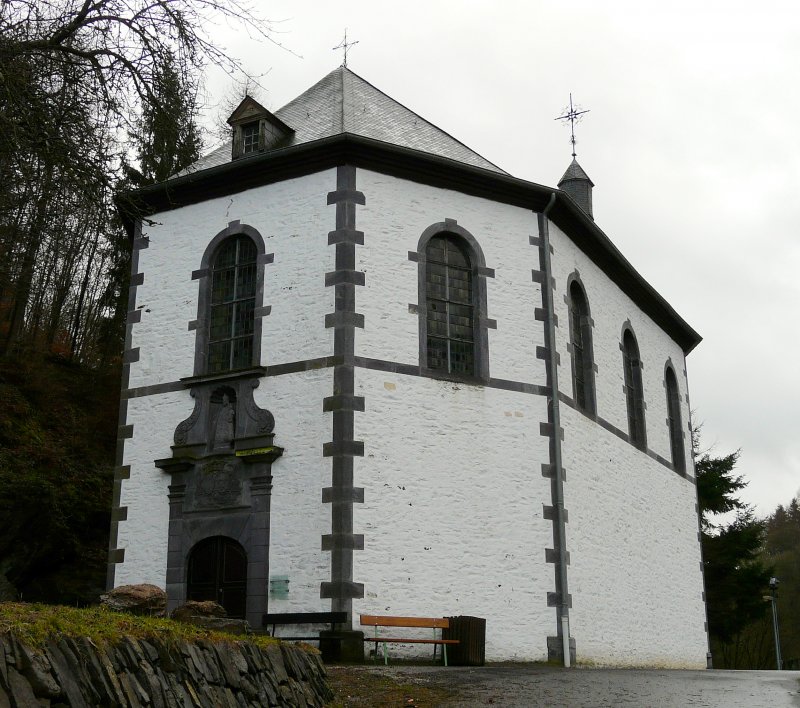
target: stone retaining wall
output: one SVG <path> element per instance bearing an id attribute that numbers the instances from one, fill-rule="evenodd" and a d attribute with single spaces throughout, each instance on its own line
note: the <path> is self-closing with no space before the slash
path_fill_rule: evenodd
<path id="1" fill-rule="evenodd" d="M 333 697 L 326 680 L 326 673 L 320 657 L 288 644 L 276 644 L 263 649 L 247 642 L 214 643 L 207 641 L 170 643 L 159 640 L 139 640 L 129 637 L 109 646 L 99 646 L 87 638 L 65 638 L 49 642 L 44 650 L 34 651 L 11 634 L 0 635 L 0 708 L 51 708 L 103 706 L 170 708 L 244 708 L 268 706 L 322 706 Z"/>

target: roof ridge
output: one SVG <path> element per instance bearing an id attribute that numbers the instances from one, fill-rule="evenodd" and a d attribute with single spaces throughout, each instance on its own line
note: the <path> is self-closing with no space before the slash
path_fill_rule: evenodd
<path id="1" fill-rule="evenodd" d="M 500 167 L 483 156 L 451 134 L 423 117 L 415 111 L 380 89 L 348 67 L 341 65 L 340 69 L 347 72 L 359 80 L 366 84 L 371 88 L 413 115 L 432 128 L 440 132 L 459 145 L 477 156 L 504 174 L 510 174 Z"/>

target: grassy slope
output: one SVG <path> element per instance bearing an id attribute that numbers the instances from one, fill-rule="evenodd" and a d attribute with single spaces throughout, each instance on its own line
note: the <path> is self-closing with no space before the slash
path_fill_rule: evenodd
<path id="1" fill-rule="evenodd" d="M 10 632 L 30 647 L 41 647 L 50 639 L 87 637 L 97 644 L 111 644 L 125 636 L 132 636 L 138 639 L 158 639 L 168 642 L 205 640 L 216 641 L 239 641 L 240 637 L 213 631 L 171 620 L 138 616 L 110 611 L 103 607 L 79 608 L 51 605 L 8 602 L 0 604 L 0 634 Z M 254 635 L 246 637 L 248 642 L 263 647 L 278 641 L 265 636 Z"/>

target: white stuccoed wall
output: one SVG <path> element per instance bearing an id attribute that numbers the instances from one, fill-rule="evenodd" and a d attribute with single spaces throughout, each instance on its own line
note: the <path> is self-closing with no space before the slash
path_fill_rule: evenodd
<path id="1" fill-rule="evenodd" d="M 264 303 L 273 309 L 263 320 L 261 365 L 271 365 L 331 355 L 333 330 L 324 328 L 324 315 L 334 310 L 334 289 L 324 287 L 324 274 L 333 269 L 334 249 L 327 245 L 327 233 L 334 228 L 335 207 L 327 205 L 327 193 L 336 189 L 336 170 L 326 171 L 151 216 L 154 225 L 143 227 L 143 235 L 150 238 L 149 248 L 139 251 L 139 272 L 144 273 L 144 283 L 137 288 L 137 306 L 143 310 L 141 322 L 133 326 L 132 347 L 140 347 L 140 360 L 130 365 L 130 388 L 172 382 L 194 374 L 195 331 L 188 331 L 188 322 L 197 318 L 198 282 L 191 279 L 191 272 L 200 268 L 202 254 L 213 237 L 233 220 L 252 226 L 264 237 L 266 252 L 275 254 L 274 263 L 264 266 Z M 331 438 L 329 416 L 322 414 L 322 398 L 332 393 L 332 372 L 327 370 L 263 378 L 254 395 L 256 403 L 272 412 L 276 419 L 275 443 L 287 449 L 286 457 L 276 462 L 272 509 L 272 572 L 290 575 L 290 600 L 276 603 L 298 609 L 328 609 L 319 596 L 319 581 L 328 571 L 329 559 L 320 549 L 320 536 L 330 529 L 330 511 L 321 504 L 321 487 L 329 485 L 330 463 L 322 458 L 322 443 Z M 164 587 L 167 546 L 169 475 L 154 467 L 153 460 L 170 457 L 173 431 L 194 409 L 189 390 L 130 399 L 126 423 L 134 426 L 134 437 L 126 442 L 123 463 L 131 466 L 131 477 L 122 483 L 121 505 L 128 507 L 127 520 L 120 522 L 118 548 L 125 548 L 125 562 L 116 566 L 115 585 L 145 581 Z"/>
<path id="2" fill-rule="evenodd" d="M 354 614 L 476 615 L 487 618 L 487 659 L 546 659 L 546 637 L 555 634 L 555 611 L 545 599 L 554 588 L 554 565 L 545 563 L 545 548 L 552 547 L 552 523 L 543 518 L 543 505 L 551 505 L 550 481 L 541 475 L 541 464 L 548 462 L 548 439 L 538 431 L 547 416 L 545 396 L 356 368 L 356 395 L 365 396 L 365 411 L 355 413 L 355 439 L 364 441 L 365 457 L 355 459 L 355 485 L 365 488 L 365 503 L 354 505 L 355 533 L 365 534 L 365 549 L 354 553 L 354 580 L 365 584 L 365 599 L 353 601 Z M 570 583 L 572 631 L 580 660 L 619 664 L 704 665 L 706 647 L 694 485 L 562 404 Z M 144 228 L 151 246 L 138 254 L 145 281 L 136 294 L 143 320 L 133 328 L 133 347 L 141 347 L 140 360 L 131 365 L 131 388 L 175 381 L 193 373 L 195 335 L 186 324 L 197 316 L 197 282 L 190 279 L 209 240 L 235 218 L 259 230 L 276 261 L 265 267 L 264 303 L 273 309 L 263 320 L 262 364 L 271 365 L 332 355 L 333 330 L 324 328 L 324 315 L 334 311 L 334 288 L 324 287 L 324 274 L 334 268 L 334 248 L 327 246 L 327 233 L 335 227 L 335 207 L 326 205 L 326 194 L 336 188 L 335 170 L 327 171 L 154 216 L 157 225 Z M 533 318 L 542 295 L 530 272 L 539 268 L 538 251 L 528 240 L 538 233 L 535 214 L 523 209 L 358 169 L 357 189 L 365 194 L 367 205 L 357 207 L 357 228 L 365 233 L 365 245 L 356 247 L 357 267 L 366 273 L 366 285 L 356 291 L 356 311 L 365 315 L 365 328 L 356 330 L 356 356 L 410 365 L 419 364 L 418 319 L 407 307 L 417 303 L 418 265 L 407 258 L 427 226 L 451 218 L 475 236 L 497 277 L 487 279 L 488 316 L 497 321 L 497 330 L 488 330 L 491 377 L 544 386 L 544 362 L 536 358 L 536 347 L 544 344 L 542 325 Z M 319 598 L 319 583 L 330 578 L 329 554 L 320 550 L 321 535 L 330 532 L 330 507 L 321 503 L 321 489 L 330 484 L 330 460 L 322 457 L 322 444 L 331 439 L 331 415 L 322 411 L 322 400 L 334 391 L 331 368 L 263 378 L 254 395 L 256 402 L 276 416 L 275 442 L 287 451 L 273 466 L 270 575 L 289 575 L 289 599 L 270 599 L 270 612 L 325 610 L 331 603 Z M 635 306 L 552 224 L 560 388 L 572 397 L 564 285 L 569 274 L 578 267 L 593 315 L 598 413 L 617 428 L 627 430 L 619 340 L 623 321 L 630 318 L 643 357 L 648 448 L 669 459 L 663 365 L 671 356 L 682 395 L 686 393 L 681 350 Z M 173 431 L 194 407 L 187 391 L 131 399 L 126 423 L 134 425 L 134 438 L 126 442 L 124 464 L 131 464 L 131 478 L 123 482 L 121 504 L 128 507 L 128 519 L 119 524 L 119 547 L 125 549 L 125 563 L 117 565 L 116 582 L 164 582 L 168 519 L 167 476 L 153 466 L 153 459 L 169 456 Z M 689 408 L 683 400 L 684 428 Z"/>
<path id="3" fill-rule="evenodd" d="M 544 383 L 543 363 L 536 359 L 536 347 L 543 344 L 543 329 L 533 318 L 533 308 L 542 306 L 539 285 L 532 281 L 531 271 L 538 268 L 538 250 L 529 244 L 529 236 L 537 234 L 536 216 L 530 211 L 449 190 L 431 187 L 361 169 L 357 173 L 357 188 L 365 194 L 366 204 L 357 208 L 357 228 L 365 233 L 365 244 L 356 248 L 357 268 L 365 272 L 365 286 L 357 290 L 357 311 L 365 315 L 364 330 L 356 330 L 356 351 L 359 356 L 417 365 L 419 361 L 418 315 L 410 313 L 408 305 L 418 303 L 418 264 L 408 259 L 408 252 L 417 250 L 419 240 L 425 229 L 448 218 L 453 219 L 475 237 L 484 254 L 487 267 L 495 269 L 495 278 L 486 278 L 488 318 L 497 319 L 497 330 L 488 330 L 491 377 L 527 382 Z"/>
<path id="4" fill-rule="evenodd" d="M 321 536 L 330 532 L 330 505 L 322 504 L 321 489 L 330 485 L 330 460 L 322 457 L 322 444 L 331 438 L 331 414 L 322 412 L 322 399 L 331 394 L 333 383 L 333 369 L 316 370 L 265 378 L 254 392 L 254 400 L 258 405 L 271 411 L 276 421 L 274 442 L 286 451 L 272 466 L 273 481 L 270 528 L 270 576 L 280 575 L 289 577 L 289 594 L 287 599 L 269 598 L 269 612 L 330 611 L 330 601 L 319 598 L 320 582 L 330 575 L 330 554 L 321 550 Z"/>
<path id="5" fill-rule="evenodd" d="M 327 193 L 337 187 L 335 169 L 322 172 L 150 216 L 155 225 L 143 225 L 142 235 L 150 238 L 149 248 L 139 251 L 139 272 L 144 273 L 144 283 L 137 288 L 137 308 L 143 310 L 141 322 L 133 326 L 132 347 L 140 347 L 140 360 L 131 365 L 130 388 L 174 381 L 193 375 L 195 332 L 188 330 L 188 323 L 197 318 L 198 281 L 190 279 L 192 272 L 200 268 L 202 255 L 212 238 L 234 219 L 255 228 L 265 241 L 266 253 L 274 253 L 274 263 L 264 266 L 264 304 L 272 307 L 271 314 L 262 320 L 262 366 L 327 356 L 332 352 L 332 330 L 324 327 L 324 315 L 334 310 L 334 288 L 324 288 L 324 274 L 333 269 L 334 249 L 327 246 L 327 234 L 333 227 L 334 207 L 326 205 Z"/>
<path id="6" fill-rule="evenodd" d="M 539 434 L 539 423 L 546 419 L 546 401 L 541 396 L 396 374 L 356 369 L 356 394 L 365 397 L 365 412 L 355 414 L 355 438 L 364 441 L 366 457 L 355 460 L 355 484 L 365 488 L 365 504 L 355 506 L 355 532 L 364 534 L 365 549 L 354 553 L 354 580 L 365 583 L 365 599 L 354 601 L 354 616 L 360 613 L 436 616 L 473 615 L 487 618 L 487 659 L 546 659 L 546 635 L 555 633 L 555 613 L 546 603 L 547 592 L 553 589 L 553 566 L 545 563 L 544 548 L 552 545 L 552 524 L 542 518 L 543 504 L 550 504 L 550 482 L 541 476 L 541 463 L 548 459 L 548 441 Z M 530 245 L 529 237 L 536 234 L 536 216 L 528 211 L 447 190 L 429 187 L 359 169 L 356 187 L 365 194 L 366 205 L 358 208 L 357 228 L 365 233 L 365 244 L 357 248 L 358 268 L 366 273 L 366 285 L 357 291 L 356 309 L 365 315 L 365 328 L 356 332 L 356 355 L 412 365 L 419 365 L 418 317 L 407 308 L 418 301 L 418 264 L 407 259 L 426 227 L 451 217 L 475 237 L 496 277 L 487 279 L 487 315 L 497 320 L 497 330 L 489 330 L 490 376 L 543 385 L 544 364 L 536 358 L 536 346 L 543 344 L 541 327 L 534 319 L 534 308 L 542 306 L 539 286 L 532 281 L 531 271 L 538 268 L 538 249 Z M 392 653 L 428 655 L 430 647 L 392 647 Z"/>
<path id="7" fill-rule="evenodd" d="M 695 485 L 565 404 L 561 405 L 565 475 L 565 505 L 569 512 L 566 543 L 571 557 L 569 580 L 573 603 L 571 627 L 580 660 L 616 664 L 705 667 L 707 646 Z M 550 224 L 553 272 L 556 282 L 554 301 L 558 318 L 557 347 L 560 354 L 559 389 L 573 398 L 571 358 L 566 346 L 569 339 L 568 308 L 564 298 L 568 276 L 578 269 L 594 322 L 593 345 L 596 374 L 597 415 L 628 433 L 621 345 L 622 324 L 630 319 L 644 365 L 643 376 L 648 448 L 668 460 L 671 456 L 667 423 L 666 394 L 663 382 L 665 361 L 672 359 L 680 392 L 687 470 L 693 479 L 683 354 L 679 346 L 610 281 L 555 225 Z"/>
<path id="8" fill-rule="evenodd" d="M 433 616 L 472 615 L 487 618 L 486 659 L 546 660 L 546 636 L 555 632 L 554 610 L 546 605 L 546 595 L 553 587 L 553 566 L 545 563 L 544 548 L 552 544 L 552 525 L 542 517 L 543 504 L 550 504 L 549 481 L 541 476 L 540 461 L 547 457 L 547 439 L 539 434 L 539 422 L 546 413 L 545 399 L 537 396 L 361 369 L 356 371 L 356 394 L 365 397 L 366 412 L 356 415 L 356 437 L 365 443 L 365 458 L 355 460 L 355 484 L 365 488 L 365 503 L 355 508 L 355 532 L 364 534 L 365 549 L 355 553 L 354 579 L 365 584 L 365 599 L 353 601 L 354 613 Z M 405 654 L 428 654 L 430 647 L 405 647 Z"/>
<path id="9" fill-rule="evenodd" d="M 171 476 L 154 466 L 153 460 L 170 457 L 174 428 L 192 412 L 194 402 L 188 390 L 153 396 L 147 396 L 128 400 L 127 424 L 134 426 L 134 437 L 126 441 L 123 464 L 130 465 L 130 478 L 122 482 L 120 505 L 128 508 L 127 520 L 119 523 L 118 548 L 125 549 L 125 562 L 116 566 L 115 585 L 150 583 L 163 588 L 165 583 L 169 513 L 168 488 Z"/>
<path id="10" fill-rule="evenodd" d="M 569 407 L 562 407 L 562 423 L 565 429 L 564 464 L 567 471 L 565 503 L 568 510 L 567 547 L 570 553 L 569 583 L 573 600 L 571 628 L 580 661 L 617 665 L 704 668 L 706 664 L 707 639 L 704 629 L 705 616 L 694 485 L 645 455 Z"/>
<path id="11" fill-rule="evenodd" d="M 568 308 L 565 299 L 567 278 L 577 270 L 584 286 L 591 314 L 595 324 L 592 334 L 593 338 L 594 361 L 598 368 L 596 375 L 597 414 L 626 434 L 628 430 L 626 400 L 623 393 L 624 379 L 621 346 L 623 324 L 629 320 L 637 341 L 643 366 L 642 381 L 646 406 L 645 416 L 648 448 L 667 459 L 671 460 L 667 415 L 666 391 L 664 387 L 664 368 L 668 359 L 672 360 L 680 393 L 682 426 L 687 470 L 693 478 L 688 426 L 689 406 L 685 399 L 687 383 L 684 373 L 684 357 L 681 348 L 613 283 L 558 227 L 550 223 L 550 237 L 554 252 L 552 264 L 556 285 L 554 304 L 559 323 L 557 333 L 561 364 L 559 370 L 559 385 L 561 391 L 573 397 L 570 353 L 565 349 L 569 338 Z"/>

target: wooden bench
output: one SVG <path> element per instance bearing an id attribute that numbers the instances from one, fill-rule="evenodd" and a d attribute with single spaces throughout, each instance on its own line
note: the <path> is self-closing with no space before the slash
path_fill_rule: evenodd
<path id="1" fill-rule="evenodd" d="M 449 628 L 449 618 L 436 618 L 414 617 L 360 615 L 360 622 L 362 626 L 372 626 L 376 629 L 373 637 L 364 637 L 364 642 L 374 642 L 376 660 L 379 642 L 383 644 L 384 664 L 388 665 L 387 643 L 434 644 L 434 661 L 436 657 L 436 645 L 442 645 L 444 665 L 448 666 L 447 653 L 447 644 L 458 644 L 460 640 L 437 638 L 436 633 L 437 629 L 441 630 Z M 387 637 L 378 635 L 378 627 L 432 628 L 433 638 Z"/>
<path id="2" fill-rule="evenodd" d="M 337 624 L 347 623 L 347 612 L 297 612 L 295 613 L 268 613 L 263 615 L 262 627 L 272 626 L 271 636 L 275 637 L 275 628 L 279 625 L 327 624 L 331 625 L 331 631 L 335 631 Z M 319 641 L 319 635 L 315 636 L 300 636 L 278 637 L 280 639 L 294 641 Z"/>

